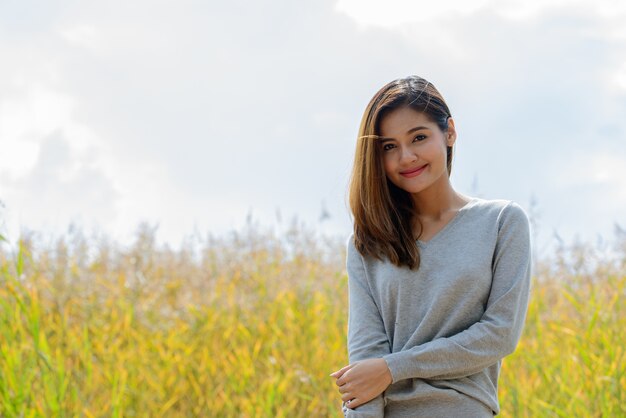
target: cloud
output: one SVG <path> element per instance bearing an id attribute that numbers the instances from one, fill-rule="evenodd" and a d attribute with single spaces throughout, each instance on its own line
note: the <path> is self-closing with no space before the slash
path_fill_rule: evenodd
<path id="1" fill-rule="evenodd" d="M 615 166 L 626 159 L 618 150 L 626 128 L 623 117 L 626 100 L 622 81 L 626 40 L 620 20 L 582 2 L 567 8 L 558 2 L 532 3 L 533 11 L 510 15 L 528 3 L 465 2 L 462 11 L 455 2 L 436 3 L 427 14 L 412 13 L 403 2 L 388 6 L 390 24 L 368 24 L 340 4 L 329 1 L 297 4 L 285 0 L 268 2 L 183 2 L 175 4 L 139 2 L 59 3 L 47 13 L 28 12 L 33 5 L 17 6 L 24 26 L 5 26 L 0 42 L 0 49 L 9 64 L 0 68 L 0 143 L 9 153 L 0 155 L 0 190 L 23 190 L 0 198 L 23 213 L 23 220 L 33 227 L 43 222 L 45 214 L 36 215 L 36 203 L 23 197 L 45 189 L 49 203 L 59 214 L 55 222 L 64 223 L 70 213 L 83 214 L 122 234 L 143 218 L 161 223 L 161 238 L 174 242 L 193 225 L 218 232 L 243 223 L 248 212 L 270 223 L 278 207 L 287 218 L 294 214 L 315 224 L 324 205 L 332 217 L 323 223 L 345 234 L 350 228 L 344 197 L 361 113 L 376 90 L 394 78 L 416 73 L 430 79 L 447 98 L 460 131 L 452 182 L 459 191 L 470 192 L 475 178 L 484 197 L 513 199 L 525 203 L 533 194 L 543 206 L 545 229 L 558 224 L 565 203 L 552 198 L 566 189 L 552 171 L 573 172 L 577 169 L 568 149 L 583 155 L 613 155 Z M 604 183 L 610 204 L 623 205 L 611 197 L 620 183 Z M 605 222 L 595 221 L 584 225 L 589 234 L 605 229 Z M 592 200 L 585 209 L 590 216 L 604 210 Z M 14 12 L 5 5 L 0 18 L 3 24 Z M 573 220 L 568 230 L 583 228 Z"/>
<path id="2" fill-rule="evenodd" d="M 56 233 L 62 232 L 68 218 L 79 221 L 83 219 L 89 223 L 99 224 L 105 227 L 110 226 L 117 215 L 115 208 L 115 201 L 118 195 L 106 175 L 99 170 L 87 156 L 77 155 L 63 135 L 62 131 L 56 131 L 44 138 L 37 153 L 34 166 L 27 174 L 2 182 L 9 186 L 5 191 L 11 212 L 16 207 L 21 209 L 19 214 L 13 215 L 19 218 L 26 219 L 36 225 L 45 225 Z"/>
<path id="3" fill-rule="evenodd" d="M 556 13 L 574 9 L 579 10 L 587 14 L 593 14 L 605 19 L 626 16 L 626 6 L 622 3 L 612 0 L 598 0 L 593 2 L 586 0 L 501 0 L 497 1 L 483 0 L 451 0 L 425 3 L 408 0 L 389 0 L 385 3 L 368 0 L 339 0 L 335 5 L 335 10 L 349 16 L 363 25 L 376 26 L 395 29 L 404 24 L 419 23 L 444 19 L 449 16 L 455 19 L 471 17 L 474 12 L 488 11 L 508 20 L 529 20 L 538 18 L 545 14 Z"/>

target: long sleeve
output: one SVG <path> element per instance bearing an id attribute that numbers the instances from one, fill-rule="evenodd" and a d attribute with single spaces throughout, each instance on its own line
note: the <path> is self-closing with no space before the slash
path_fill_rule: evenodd
<path id="1" fill-rule="evenodd" d="M 360 360 L 375 358 L 380 358 L 391 352 L 389 342 L 379 310 L 375 302 L 366 279 L 366 275 L 362 259 L 354 245 L 353 236 L 349 236 L 347 248 L 347 259 L 346 264 L 348 276 L 349 300 L 348 331 L 348 351 L 350 364 Z M 344 406 L 343 410 L 346 417 L 353 418 L 383 418 L 385 402 L 382 393 L 375 398 L 357 408 L 351 409 Z"/>
<path id="2" fill-rule="evenodd" d="M 415 346 L 409 349 L 384 355 L 392 375 L 393 383 L 410 378 L 439 379 L 454 379 L 477 373 L 513 352 L 521 336 L 526 316 L 530 291 L 531 259 L 530 237 L 528 216 L 516 202 L 511 202 L 502 209 L 498 221 L 498 234 L 492 262 L 492 283 L 485 311 L 481 319 L 466 329 L 450 337 L 440 338 Z M 380 330 L 374 336 L 380 337 Z"/>

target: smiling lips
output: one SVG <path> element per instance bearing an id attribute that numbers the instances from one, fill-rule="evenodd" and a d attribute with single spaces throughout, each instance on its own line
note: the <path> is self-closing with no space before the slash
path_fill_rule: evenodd
<path id="1" fill-rule="evenodd" d="M 423 166 L 413 169 L 400 172 L 401 175 L 408 178 L 417 176 L 423 172 L 427 165 L 428 164 L 423 165 Z"/>

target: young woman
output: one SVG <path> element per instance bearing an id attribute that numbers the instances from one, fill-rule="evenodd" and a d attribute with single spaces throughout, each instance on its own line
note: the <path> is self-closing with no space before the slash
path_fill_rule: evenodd
<path id="1" fill-rule="evenodd" d="M 350 186 L 350 205 L 354 220 L 354 230 L 347 243 L 347 269 L 349 286 L 348 351 L 350 364 L 333 373 L 343 402 L 345 417 L 492 417 L 500 412 L 497 390 L 502 359 L 515 350 L 524 326 L 530 292 L 531 250 L 528 216 L 514 200 L 485 200 L 456 192 L 450 182 L 454 144 L 457 137 L 454 121 L 442 96 L 432 84 L 420 77 L 411 76 L 390 82 L 377 92 L 366 108 L 360 127 Z"/>

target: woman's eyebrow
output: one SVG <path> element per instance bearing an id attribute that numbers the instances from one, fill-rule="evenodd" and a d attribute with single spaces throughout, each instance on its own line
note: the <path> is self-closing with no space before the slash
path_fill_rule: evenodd
<path id="1" fill-rule="evenodd" d="M 419 126 L 412 128 L 407 131 L 407 134 L 423 129 L 429 129 L 428 127 L 424 126 Z"/>
<path id="2" fill-rule="evenodd" d="M 405 133 L 408 134 L 424 129 L 428 130 L 429 128 L 425 126 L 418 126 L 410 129 Z M 394 140 L 394 138 L 380 136 L 379 139 L 379 140 L 383 141 L 388 140 Z"/>

